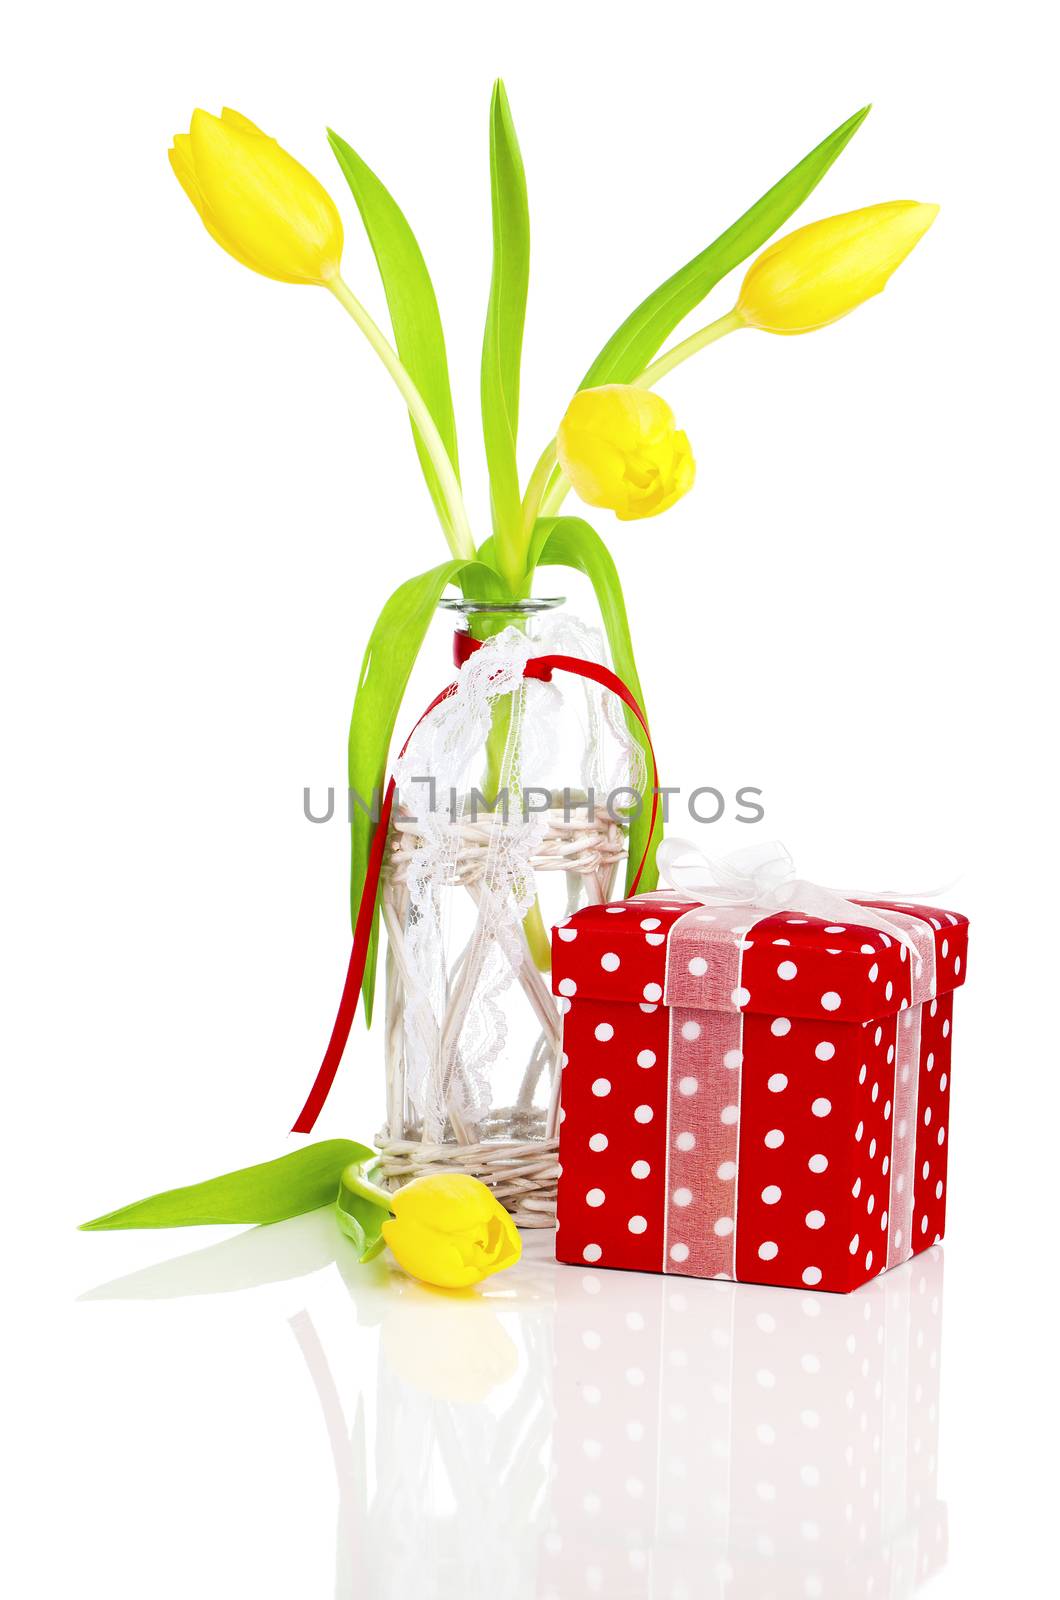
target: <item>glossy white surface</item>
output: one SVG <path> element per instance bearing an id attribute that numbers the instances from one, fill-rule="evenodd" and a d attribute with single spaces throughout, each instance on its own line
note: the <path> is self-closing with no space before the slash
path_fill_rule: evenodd
<path id="1" fill-rule="evenodd" d="M 960 1347 L 971 1339 L 982 1358 L 982 1330 L 956 1334 L 949 1382 L 943 1249 L 938 1248 L 849 1297 L 555 1266 L 548 1236 L 530 1236 L 521 1266 L 466 1295 L 445 1295 L 409 1281 L 383 1261 L 359 1269 L 325 1211 L 266 1230 L 249 1231 L 88 1289 L 74 1308 L 76 1421 L 61 1450 L 78 1488 L 62 1519 L 71 1539 L 49 1550 L 59 1572 L 106 1570 L 109 1595 L 231 1592 L 279 1595 L 561 1600 L 582 1594 L 684 1600 L 694 1597 L 912 1597 L 931 1579 L 938 1596 L 981 1593 L 1032 1556 L 1033 1518 L 1021 1495 L 1031 1461 L 987 1448 L 966 1453 L 990 1418 L 976 1419 L 977 1366 Z M 99 1236 L 80 1242 L 98 1260 Z"/>

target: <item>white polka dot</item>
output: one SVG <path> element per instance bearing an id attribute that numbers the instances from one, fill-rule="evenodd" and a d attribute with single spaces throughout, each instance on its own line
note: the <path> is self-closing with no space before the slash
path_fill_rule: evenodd
<path id="1" fill-rule="evenodd" d="M 818 1285 L 821 1281 L 823 1275 L 821 1269 L 816 1266 L 809 1266 L 802 1272 L 802 1281 L 808 1286 L 812 1287 Z"/>
<path id="2" fill-rule="evenodd" d="M 865 1083 L 867 1075 L 867 1064 L 862 1064 L 859 1072 L 858 1081 L 862 1086 Z"/>
<path id="3" fill-rule="evenodd" d="M 737 1171 L 737 1166 L 734 1161 L 728 1160 L 721 1163 L 717 1170 L 717 1175 L 719 1180 L 727 1182 L 732 1180 L 736 1177 Z"/>
<path id="4" fill-rule="evenodd" d="M 779 1247 L 776 1242 L 767 1240 L 760 1244 L 757 1252 L 760 1259 L 767 1261 L 775 1259 L 779 1251 Z"/>
<path id="5" fill-rule="evenodd" d="M 830 990 L 821 995 L 821 1004 L 824 1009 L 828 1011 L 833 1011 L 839 1008 L 842 1002 L 839 994 L 835 991 Z"/>
<path id="6" fill-rule="evenodd" d="M 603 1022 L 595 1026 L 594 1032 L 595 1038 L 600 1042 L 608 1042 L 614 1037 L 614 1028 L 612 1024 Z"/>
<path id="7" fill-rule="evenodd" d="M 578 930 L 571 927 L 560 927 L 556 929 L 559 939 L 564 942 L 573 942 L 577 937 Z"/>
<path id="8" fill-rule="evenodd" d="M 871 983 L 875 983 L 877 981 L 879 974 L 879 968 L 878 963 L 873 962 L 868 971 L 868 979 Z"/>
<path id="9" fill-rule="evenodd" d="M 922 1233 L 926 1233 L 928 1226 L 928 1218 L 926 1214 L 922 1216 L 920 1226 Z"/>
<path id="10" fill-rule="evenodd" d="M 617 953 L 611 952 L 607 952 L 600 958 L 600 965 L 603 970 L 610 972 L 618 970 L 620 963 L 620 958 Z"/>
<path id="11" fill-rule="evenodd" d="M 727 1237 L 732 1234 L 734 1227 L 734 1220 L 730 1217 L 724 1216 L 718 1218 L 713 1225 L 713 1232 L 720 1237 Z"/>
<path id="12" fill-rule="evenodd" d="M 874 1136 L 870 1141 L 868 1149 L 868 1152 L 870 1159 L 874 1159 L 877 1151 L 877 1141 Z"/>
<path id="13" fill-rule="evenodd" d="M 822 1118 L 830 1114 L 832 1108 L 831 1101 L 827 1098 L 822 1096 L 815 1099 L 811 1105 L 811 1110 L 814 1115 Z"/>
<path id="14" fill-rule="evenodd" d="M 694 1134 L 687 1131 L 678 1134 L 675 1141 L 675 1145 L 678 1150 L 683 1152 L 687 1152 L 695 1148 L 696 1142 Z"/>
<path id="15" fill-rule="evenodd" d="M 633 1215 L 629 1220 L 627 1225 L 630 1232 L 637 1235 L 644 1233 L 647 1228 L 647 1221 L 642 1215 Z"/>
<path id="16" fill-rule="evenodd" d="M 592 1188 L 586 1194 L 585 1199 L 587 1205 L 594 1208 L 602 1206 L 606 1198 L 605 1192 L 599 1188 Z"/>
<path id="17" fill-rule="evenodd" d="M 941 1179 L 937 1181 L 935 1193 L 937 1199 L 941 1199 L 944 1191 L 944 1185 Z"/>
<path id="18" fill-rule="evenodd" d="M 893 998 L 893 982 L 888 981 L 885 988 L 885 997 L 888 1002 Z"/>
<path id="19" fill-rule="evenodd" d="M 932 1108 L 929 1106 L 925 1108 L 923 1120 L 925 1126 L 929 1126 L 932 1119 Z"/>
<path id="20" fill-rule="evenodd" d="M 689 1248 L 687 1244 L 681 1243 L 675 1243 L 670 1248 L 669 1254 L 672 1260 L 679 1263 L 687 1261 L 689 1254 Z"/>
<path id="21" fill-rule="evenodd" d="M 701 1029 L 699 1022 L 689 1020 L 682 1024 L 681 1031 L 682 1037 L 687 1041 L 691 1042 L 696 1040 L 700 1037 Z"/>
<path id="22" fill-rule="evenodd" d="M 869 1271 L 871 1268 L 873 1260 L 873 1253 L 870 1249 L 867 1253 L 865 1260 L 865 1270 Z"/>
<path id="23" fill-rule="evenodd" d="M 880 1226 L 881 1231 L 886 1231 L 889 1218 L 889 1213 L 885 1210 L 881 1213 Z"/>
<path id="24" fill-rule="evenodd" d="M 948 1080 L 948 1076 L 945 1072 L 941 1074 L 939 1082 L 939 1088 L 941 1092 L 944 1092 L 947 1086 Z"/>
<path id="25" fill-rule="evenodd" d="M 733 1125 L 738 1121 L 739 1111 L 737 1106 L 731 1104 L 724 1107 L 720 1114 L 720 1121 L 726 1125 Z"/>
<path id="26" fill-rule="evenodd" d="M 730 1070 L 735 1070 L 741 1066 L 743 1058 L 743 1052 L 739 1049 L 731 1049 L 726 1051 L 723 1059 L 723 1063 L 726 1068 Z"/>
<path id="27" fill-rule="evenodd" d="M 683 1187 L 676 1189 L 673 1193 L 672 1198 L 674 1205 L 683 1208 L 691 1204 L 693 1198 L 691 1190 Z"/>
<path id="28" fill-rule="evenodd" d="M 761 1197 L 763 1202 L 768 1205 L 775 1205 L 781 1198 L 782 1192 L 779 1186 L 775 1185 L 768 1185 L 762 1190 Z"/>
<path id="29" fill-rule="evenodd" d="M 658 946 L 665 943 L 666 935 L 663 933 L 648 933 L 644 935 L 645 941 L 649 946 Z"/>
<path id="30" fill-rule="evenodd" d="M 862 1180 L 860 1175 L 855 1181 L 851 1191 L 854 1198 L 858 1198 L 860 1195 L 862 1187 Z"/>
<path id="31" fill-rule="evenodd" d="M 688 970 L 691 975 L 695 977 L 701 977 L 707 972 L 709 963 L 703 956 L 698 956 L 690 959 L 688 963 Z"/>
<path id="32" fill-rule="evenodd" d="M 764 1138 L 764 1142 L 767 1147 L 771 1149 L 778 1149 L 784 1142 L 784 1133 L 779 1129 L 775 1128 L 767 1132 Z"/>
<path id="33" fill-rule="evenodd" d="M 806 1226 L 811 1229 L 817 1230 L 824 1226 L 826 1220 L 825 1215 L 822 1211 L 815 1209 L 807 1213 L 805 1217 Z"/>
<path id="34" fill-rule="evenodd" d="M 557 998 L 556 1004 L 558 1012 L 562 1015 L 566 1015 L 571 1010 L 571 1000 L 563 996 Z"/>
<path id="35" fill-rule="evenodd" d="M 940 1127 L 938 1132 L 937 1141 L 941 1147 L 945 1141 L 945 1127 Z"/>
<path id="36" fill-rule="evenodd" d="M 647 1178 L 650 1174 L 651 1169 L 649 1163 L 645 1160 L 637 1160 L 632 1164 L 631 1169 L 632 1176 L 639 1180 Z"/>
<path id="37" fill-rule="evenodd" d="M 655 1052 L 649 1049 L 644 1049 L 639 1052 L 636 1059 L 638 1067 L 645 1068 L 649 1068 L 655 1065 L 656 1061 L 656 1056 Z"/>
<path id="38" fill-rule="evenodd" d="M 686 1076 L 679 1079 L 678 1087 L 680 1094 L 687 1097 L 696 1094 L 698 1087 L 698 1080 L 692 1076 Z"/>
<path id="39" fill-rule="evenodd" d="M 808 1164 L 809 1169 L 815 1173 L 821 1173 L 828 1169 L 828 1158 L 823 1154 L 813 1154 L 809 1159 Z"/>
<path id="40" fill-rule="evenodd" d="M 600 1245 L 596 1243 L 588 1243 L 583 1250 L 583 1259 L 589 1262 L 595 1262 L 600 1260 L 602 1255 L 602 1249 Z"/>
<path id="41" fill-rule="evenodd" d="M 785 1017 L 777 1017 L 771 1023 L 771 1033 L 777 1037 L 785 1037 L 790 1031 L 791 1027 L 791 1023 L 789 1019 Z"/>
<path id="42" fill-rule="evenodd" d="M 785 960 L 778 965 L 777 970 L 777 974 L 782 980 L 787 981 L 794 979 L 797 975 L 798 969 L 796 964 L 790 960 Z"/>
<path id="43" fill-rule="evenodd" d="M 611 1082 L 602 1076 L 592 1082 L 592 1093 L 598 1097 L 603 1097 L 608 1095 L 611 1091 Z"/>
<path id="44" fill-rule="evenodd" d="M 560 994 L 569 997 L 575 995 L 577 991 L 577 986 L 575 980 L 568 978 L 564 978 L 559 981 L 558 988 Z"/>
<path id="45" fill-rule="evenodd" d="M 954 958 L 953 967 L 955 975 L 959 974 L 961 969 L 961 959 L 959 955 Z"/>
<path id="46" fill-rule="evenodd" d="M 653 931 L 658 929 L 661 925 L 661 921 L 659 918 L 649 917 L 641 920 L 639 926 L 646 931 Z"/>
<path id="47" fill-rule="evenodd" d="M 604 1150 L 608 1147 L 608 1137 L 602 1133 L 594 1133 L 588 1141 L 590 1149 L 596 1152 L 600 1152 Z"/>
<path id="48" fill-rule="evenodd" d="M 786 1089 L 788 1083 L 788 1079 L 786 1075 L 782 1073 L 773 1073 L 767 1081 L 767 1086 L 770 1091 L 774 1093 L 779 1093 Z"/>
<path id="49" fill-rule="evenodd" d="M 751 997 L 750 992 L 746 987 L 740 986 L 732 991 L 731 997 L 733 1005 L 738 1008 L 746 1006 L 749 1002 Z"/>
<path id="50" fill-rule="evenodd" d="M 950 1023 L 948 1019 L 943 1022 L 942 1032 L 943 1038 L 948 1038 L 950 1030 Z"/>
<path id="51" fill-rule="evenodd" d="M 866 1209 L 867 1213 L 871 1215 L 875 1207 L 875 1202 L 876 1198 L 874 1193 L 870 1193 L 867 1200 Z"/>
<path id="52" fill-rule="evenodd" d="M 857 1254 L 860 1246 L 860 1235 L 856 1232 L 849 1244 L 849 1251 L 852 1256 Z"/>

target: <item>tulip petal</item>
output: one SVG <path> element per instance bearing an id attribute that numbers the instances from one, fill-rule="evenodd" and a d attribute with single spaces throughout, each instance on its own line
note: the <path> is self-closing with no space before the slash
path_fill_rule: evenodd
<path id="1" fill-rule="evenodd" d="M 939 206 L 909 201 L 895 201 L 864 208 L 811 223 L 775 242 L 752 263 L 741 288 L 737 310 L 749 326 L 783 335 L 801 334 L 830 324 L 881 292 L 890 277 L 934 221 Z"/>
<path id="2" fill-rule="evenodd" d="M 611 509 L 623 521 L 646 518 L 668 508 L 689 489 L 695 474 L 687 436 L 677 431 L 672 409 L 657 393 L 638 386 L 612 384 L 578 392 L 570 404 L 557 433 L 557 459 L 577 493 L 587 503 Z"/>
<path id="3" fill-rule="evenodd" d="M 342 223 L 332 200 L 317 180 L 275 142 L 235 112 L 219 118 L 197 109 L 191 119 L 190 143 L 192 164 L 203 205 L 203 218 L 214 237 L 232 255 L 261 274 L 286 282 L 322 284 L 337 273 L 342 251 Z"/>

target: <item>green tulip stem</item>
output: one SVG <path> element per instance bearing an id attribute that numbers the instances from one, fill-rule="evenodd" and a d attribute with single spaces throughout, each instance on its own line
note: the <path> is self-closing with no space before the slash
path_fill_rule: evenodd
<path id="1" fill-rule="evenodd" d="M 447 451 L 424 399 L 409 373 L 377 325 L 340 276 L 336 275 L 327 281 L 328 288 L 361 330 L 380 359 L 400 392 L 439 478 L 452 524 L 452 531 L 446 530 L 446 537 L 454 556 L 460 559 L 474 560 L 476 549 L 459 481 Z"/>
<path id="2" fill-rule="evenodd" d="M 540 457 L 528 483 L 522 504 L 522 522 L 521 533 L 524 556 L 528 550 L 535 523 L 540 514 L 541 506 L 556 460 L 556 439 L 553 438 Z"/>
<path id="3" fill-rule="evenodd" d="M 740 312 L 735 308 L 728 313 L 682 341 L 645 369 L 635 381 L 637 387 L 652 388 L 656 382 L 697 352 L 729 333 L 746 325 Z"/>
<path id="4" fill-rule="evenodd" d="M 651 388 L 663 377 L 690 357 L 727 334 L 747 325 L 736 308 L 684 340 L 647 367 L 634 382 L 637 387 Z M 557 515 L 571 486 L 567 478 L 558 467 L 552 471 L 555 453 L 555 440 L 543 454 L 531 482 L 531 487 L 544 462 L 549 461 L 549 467 L 545 471 L 547 486 L 540 497 L 537 516 L 549 517 Z M 524 505 L 529 506 L 530 487 Z"/>
<path id="5" fill-rule="evenodd" d="M 514 694 L 497 696 L 492 706 L 490 727 L 485 745 L 486 767 L 481 787 L 488 805 L 493 806 L 502 790 L 507 789 L 509 807 L 521 805 L 521 796 L 518 790 L 518 774 L 513 769 L 513 757 L 510 745 L 514 707 Z M 533 962 L 539 971 L 548 972 L 551 966 L 551 948 L 537 896 L 523 919 L 523 929 Z M 478 640 L 487 638 L 512 625 L 525 633 L 526 621 L 516 613 L 473 614 L 469 620 L 470 633 Z"/>

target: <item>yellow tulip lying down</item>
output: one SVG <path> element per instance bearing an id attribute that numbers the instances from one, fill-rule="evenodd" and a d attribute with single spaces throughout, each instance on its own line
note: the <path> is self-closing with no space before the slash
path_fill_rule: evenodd
<path id="1" fill-rule="evenodd" d="M 353 1243 L 360 1261 L 369 1262 L 387 1246 L 407 1274 L 442 1289 L 463 1290 L 520 1261 L 522 1244 L 512 1219 L 485 1184 L 464 1173 L 425 1174 L 392 1193 L 379 1186 L 377 1153 L 365 1146 L 349 1140 L 330 1140 L 310 1145 L 270 1162 L 246 1168 L 195 1185 L 158 1194 L 81 1225 L 84 1231 L 232 1224 L 268 1224 L 333 1204 L 340 1229 Z"/>

